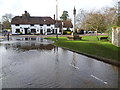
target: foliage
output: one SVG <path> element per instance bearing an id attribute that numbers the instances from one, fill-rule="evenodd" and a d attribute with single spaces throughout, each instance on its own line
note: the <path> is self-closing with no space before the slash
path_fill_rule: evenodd
<path id="1" fill-rule="evenodd" d="M 60 18 L 60 19 L 65 20 L 67 20 L 69 16 L 68 13 L 68 11 L 63 11 L 63 13 L 61 17 Z"/>
<path id="2" fill-rule="evenodd" d="M 22 35 L 22 32 L 20 32 L 20 35 Z"/>
<path id="3" fill-rule="evenodd" d="M 106 8 L 102 8 L 101 10 L 96 10 L 88 11 L 81 9 L 78 14 L 76 18 L 77 18 L 76 22 L 77 22 L 76 24 L 79 29 L 89 30 L 91 31 L 106 32 L 107 28 L 111 25 L 116 25 L 117 23 L 117 13 L 114 13 L 118 10 L 114 7 L 112 8 L 108 7 L 104 7 Z"/>
<path id="4" fill-rule="evenodd" d="M 120 26 L 120 15 L 118 18 L 117 25 Z"/>
<path id="5" fill-rule="evenodd" d="M 6 29 L 10 29 L 11 25 L 11 21 L 13 17 L 13 15 L 11 14 L 6 14 L 2 16 L 2 20 L 3 28 Z"/>
<path id="6" fill-rule="evenodd" d="M 28 34 L 31 34 L 31 32 L 28 32 Z"/>
<path id="7" fill-rule="evenodd" d="M 111 25 L 107 27 L 107 31 L 106 31 L 108 34 L 108 38 L 111 43 L 112 40 L 112 30 L 113 26 L 115 28 L 118 26 L 116 25 Z"/>

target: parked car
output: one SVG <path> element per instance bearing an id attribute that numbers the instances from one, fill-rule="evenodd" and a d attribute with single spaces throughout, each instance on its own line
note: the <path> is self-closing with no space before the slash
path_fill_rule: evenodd
<path id="1" fill-rule="evenodd" d="M 3 36 L 7 35 L 8 31 L 6 30 L 2 30 L 2 34 Z"/>
<path id="2" fill-rule="evenodd" d="M 2 30 L 3 34 L 5 32 L 9 32 L 6 30 Z"/>

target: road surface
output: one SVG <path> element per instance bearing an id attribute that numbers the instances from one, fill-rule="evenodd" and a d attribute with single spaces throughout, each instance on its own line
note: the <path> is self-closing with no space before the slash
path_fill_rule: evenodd
<path id="1" fill-rule="evenodd" d="M 105 63 L 92 58 L 87 57 L 73 52 L 68 50 L 66 50 L 56 46 L 54 46 L 50 43 L 54 43 L 52 41 L 46 40 L 39 38 L 22 38 L 18 37 L 13 39 L 9 41 L 1 41 L 0 44 L 0 48 L 1 54 L 0 52 L 0 57 L 2 57 L 1 61 L 2 65 L 1 66 L 2 72 L 0 75 L 0 81 L 2 81 L 2 88 L 118 88 L 119 84 L 118 83 L 118 79 L 120 68 L 116 67 L 116 66 Z"/>

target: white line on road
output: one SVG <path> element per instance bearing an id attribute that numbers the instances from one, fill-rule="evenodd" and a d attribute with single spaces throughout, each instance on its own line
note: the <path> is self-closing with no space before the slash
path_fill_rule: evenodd
<path id="1" fill-rule="evenodd" d="M 79 67 L 74 66 L 76 65 L 71 64 L 70 65 L 76 69 L 79 69 Z"/>
<path id="2" fill-rule="evenodd" d="M 92 77 L 104 83 L 104 84 L 108 84 L 108 83 L 97 77 L 93 75 L 90 76 Z"/>

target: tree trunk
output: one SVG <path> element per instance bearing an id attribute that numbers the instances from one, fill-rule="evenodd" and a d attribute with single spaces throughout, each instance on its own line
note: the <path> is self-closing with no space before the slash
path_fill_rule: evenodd
<path id="1" fill-rule="evenodd" d="M 99 41 L 98 34 L 98 29 L 96 29 L 96 36 Z"/>

